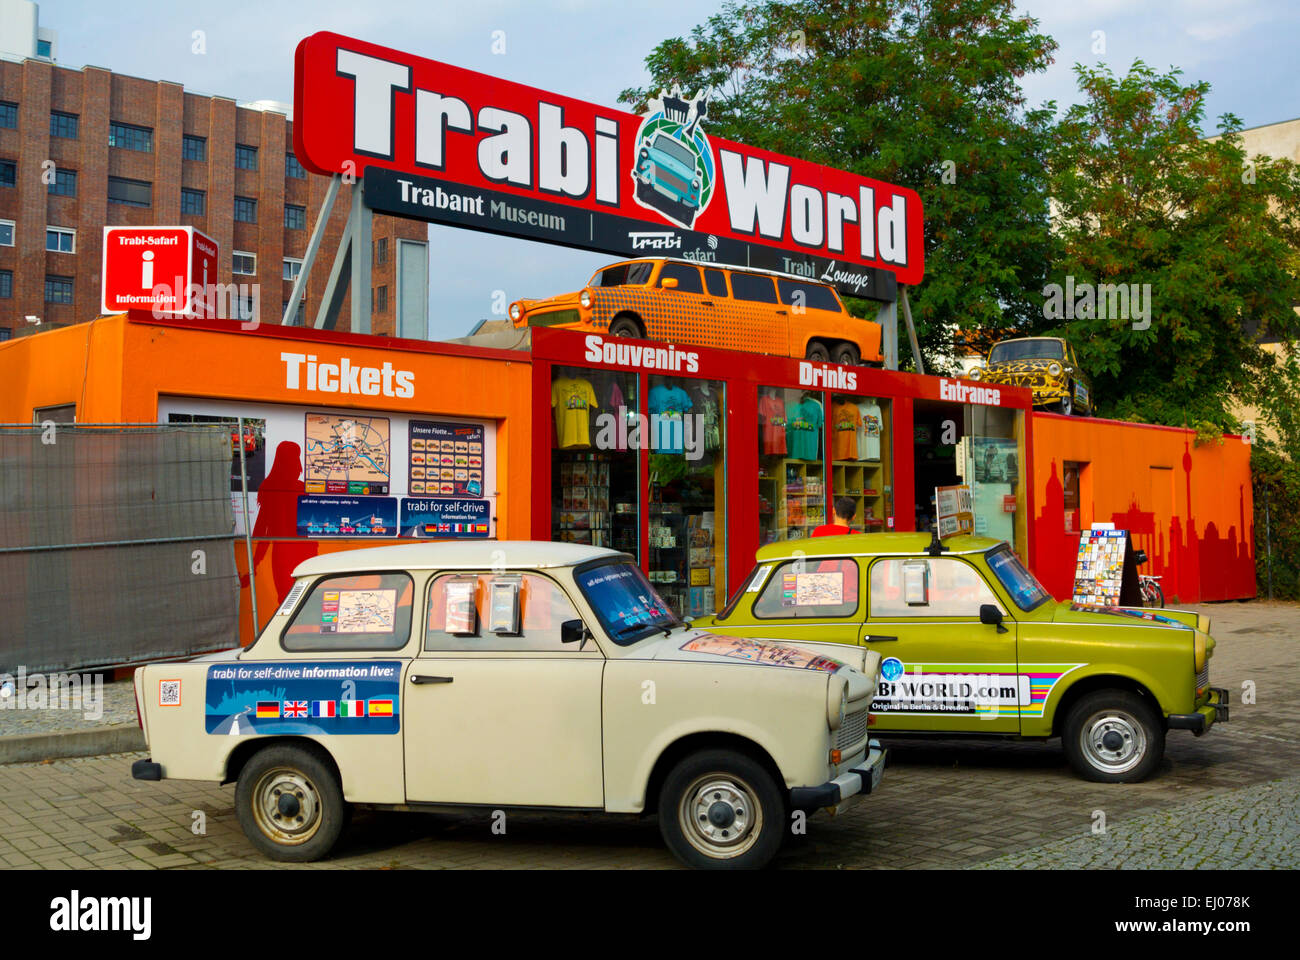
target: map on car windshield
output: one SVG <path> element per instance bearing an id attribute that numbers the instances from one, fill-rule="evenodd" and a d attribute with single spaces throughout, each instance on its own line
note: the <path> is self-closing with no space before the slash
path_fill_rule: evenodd
<path id="1" fill-rule="evenodd" d="M 389 493 L 391 466 L 390 420 L 382 417 L 358 417 L 308 413 L 306 419 L 304 480 L 307 493 L 381 495 Z"/>
<path id="2" fill-rule="evenodd" d="M 337 633 L 392 633 L 394 629 L 397 591 L 393 589 L 378 589 L 374 590 L 340 590 L 338 601 Z"/>

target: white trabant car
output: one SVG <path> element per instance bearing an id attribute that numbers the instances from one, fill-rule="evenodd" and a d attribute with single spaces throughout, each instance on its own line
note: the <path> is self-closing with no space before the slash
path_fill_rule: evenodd
<path id="1" fill-rule="evenodd" d="M 879 655 L 864 648 L 726 637 L 696 630 L 673 614 L 628 554 L 573 543 L 456 542 L 356 550 L 315 557 L 298 566 L 292 590 L 253 644 L 241 651 L 137 669 L 134 687 L 151 758 L 133 763 L 134 778 L 236 782 L 236 814 L 252 845 L 276 860 L 308 861 L 326 856 L 339 836 L 352 803 L 386 809 L 553 809 L 658 815 L 665 843 L 682 862 L 699 867 L 760 867 L 773 858 L 796 813 L 838 807 L 877 788 L 885 754 L 868 736 L 868 712 L 879 673 Z"/>

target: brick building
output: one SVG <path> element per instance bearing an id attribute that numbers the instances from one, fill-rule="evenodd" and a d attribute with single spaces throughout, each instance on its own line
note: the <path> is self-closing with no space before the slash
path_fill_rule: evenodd
<path id="1" fill-rule="evenodd" d="M 121 75 L 99 67 L 67 68 L 40 57 L 0 58 L 0 340 L 89 320 L 99 314 L 103 226 L 108 225 L 192 225 L 218 241 L 222 259 L 217 283 L 259 283 L 261 323 L 280 322 L 329 181 L 304 171 L 292 154 L 292 126 L 281 105 L 238 105 L 230 98 L 187 93 L 180 84 Z M 428 243 L 425 223 L 374 215 L 371 333 L 395 334 L 397 240 Z M 300 322 L 313 323 L 347 216 L 347 194 L 341 190 L 306 294 Z M 345 302 L 337 329 L 348 330 L 348 306 Z"/>

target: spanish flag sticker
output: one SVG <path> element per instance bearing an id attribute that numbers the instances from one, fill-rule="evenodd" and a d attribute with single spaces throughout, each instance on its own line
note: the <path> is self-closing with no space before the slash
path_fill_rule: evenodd
<path id="1" fill-rule="evenodd" d="M 390 699 L 372 699 L 367 702 L 368 715 L 372 717 L 389 717 L 393 716 L 393 701 Z"/>

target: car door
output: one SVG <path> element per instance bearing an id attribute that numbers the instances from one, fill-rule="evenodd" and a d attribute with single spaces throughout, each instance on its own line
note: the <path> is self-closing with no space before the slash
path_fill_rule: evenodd
<path id="1" fill-rule="evenodd" d="M 603 808 L 601 692 L 605 659 L 595 642 L 562 644 L 561 624 L 581 618 L 558 582 L 537 573 L 456 572 L 435 576 L 429 583 L 421 648 L 407 668 L 404 682 L 406 787 L 407 802 L 426 802 Z"/>
<path id="2" fill-rule="evenodd" d="M 752 578 L 745 597 L 753 596 L 750 618 L 745 626 L 725 624 L 727 634 L 792 641 L 830 642 L 854 645 L 858 643 L 866 608 L 861 602 L 863 570 L 854 558 L 808 557 L 793 559 L 768 568 L 764 580 L 756 586 Z"/>
<path id="3" fill-rule="evenodd" d="M 653 339 L 671 340 L 679 339 L 698 344 L 710 344 L 714 317 L 712 313 L 704 314 L 700 303 L 706 299 L 700 268 L 694 265 L 667 261 L 662 265 L 658 278 L 653 309 L 647 311 L 646 322 L 647 335 Z M 664 286 L 666 280 L 676 281 L 674 286 Z"/>
<path id="4" fill-rule="evenodd" d="M 876 558 L 868 572 L 868 614 L 862 630 L 861 642 L 882 655 L 881 681 L 872 708 L 875 728 L 883 733 L 891 731 L 1007 734 L 1019 732 L 1019 704 L 1028 702 L 1027 679 L 1019 677 L 1015 622 L 977 567 L 960 556 Z M 1002 627 L 981 623 L 980 606 L 992 603 L 1004 614 Z"/>

